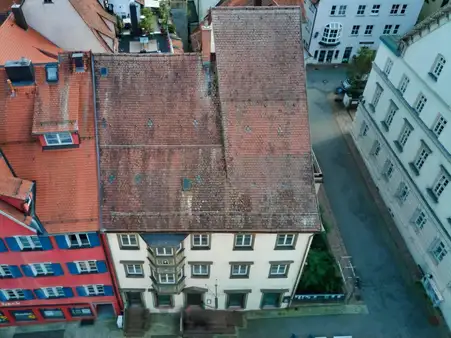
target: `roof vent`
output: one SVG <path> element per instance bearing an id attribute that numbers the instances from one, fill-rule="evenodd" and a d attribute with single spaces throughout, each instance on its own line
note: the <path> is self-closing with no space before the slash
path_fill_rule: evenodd
<path id="1" fill-rule="evenodd" d="M 23 84 L 34 83 L 35 78 L 34 75 L 34 68 L 30 59 L 22 58 L 18 61 L 7 61 L 5 64 L 6 73 L 13 84 Z"/>
<path id="2" fill-rule="evenodd" d="M 26 30 L 28 29 L 28 25 L 25 18 L 24 14 L 22 10 L 22 5 L 20 4 L 13 4 L 11 7 L 12 12 L 13 12 L 16 24 L 23 29 Z"/>
<path id="3" fill-rule="evenodd" d="M 72 59 L 73 64 L 73 68 L 74 72 L 84 72 L 85 70 L 85 66 L 83 58 L 83 53 L 73 53 L 71 57 Z"/>

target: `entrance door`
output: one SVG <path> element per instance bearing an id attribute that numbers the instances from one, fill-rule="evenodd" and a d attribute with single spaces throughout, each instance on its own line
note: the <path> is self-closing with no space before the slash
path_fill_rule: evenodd
<path id="1" fill-rule="evenodd" d="M 115 312 L 112 304 L 97 304 L 96 306 L 97 318 L 103 319 L 110 318 L 114 318 L 115 316 Z"/>
<path id="2" fill-rule="evenodd" d="M 263 293 L 262 297 L 261 308 L 270 307 L 280 307 L 281 299 L 281 293 L 275 293 L 269 292 L 267 293 Z"/>
<path id="3" fill-rule="evenodd" d="M 127 302 L 130 306 L 135 305 L 142 305 L 142 301 L 141 292 L 126 292 L 126 296 Z"/>
<path id="4" fill-rule="evenodd" d="M 202 306 L 203 308 L 203 293 L 186 293 L 186 306 Z"/>
<path id="5" fill-rule="evenodd" d="M 327 53 L 326 61 L 327 63 L 331 63 L 332 61 L 332 57 L 333 59 L 334 52 L 333 50 L 329 50 Z"/>
<path id="6" fill-rule="evenodd" d="M 343 55 L 342 63 L 348 63 L 352 52 L 352 47 L 346 47 L 346 48 Z"/>
<path id="7" fill-rule="evenodd" d="M 326 54 L 326 51 L 322 50 L 323 51 L 320 51 L 318 59 L 318 62 L 324 62 Z"/>

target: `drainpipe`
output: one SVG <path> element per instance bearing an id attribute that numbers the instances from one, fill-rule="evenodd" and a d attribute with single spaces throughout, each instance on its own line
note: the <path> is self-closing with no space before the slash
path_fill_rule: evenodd
<path id="1" fill-rule="evenodd" d="M 311 234 L 308 239 L 307 249 L 305 250 L 299 270 L 295 285 L 292 292 L 288 306 L 289 308 L 291 305 L 297 290 L 298 285 L 300 281 L 307 257 L 308 253 L 309 253 L 311 244 L 313 239 L 313 236 L 316 234 Z"/>
<path id="2" fill-rule="evenodd" d="M 98 191 L 99 233 L 104 249 L 106 259 L 112 279 L 113 286 L 115 290 L 117 296 L 116 297 L 120 308 L 123 312 L 124 308 L 123 301 L 121 297 L 117 283 L 117 276 L 116 271 L 112 262 L 110 249 L 107 242 L 105 238 L 106 234 L 101 233 L 102 225 L 102 215 L 101 204 L 102 198 L 100 170 L 100 153 L 99 144 L 98 121 L 98 115 L 96 103 L 96 90 L 94 60 L 94 56 L 91 51 L 91 62 L 92 84 L 93 97 L 94 119 L 96 150 L 97 172 Z"/>

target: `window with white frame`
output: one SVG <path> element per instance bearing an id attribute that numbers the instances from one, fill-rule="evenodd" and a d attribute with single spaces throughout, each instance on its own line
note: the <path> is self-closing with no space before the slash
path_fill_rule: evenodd
<path id="1" fill-rule="evenodd" d="M 253 238 L 252 234 L 238 234 L 236 235 L 235 236 L 235 248 L 252 248 L 252 242 Z"/>
<path id="2" fill-rule="evenodd" d="M 76 261 L 75 263 L 79 272 L 82 273 L 89 273 L 98 272 L 97 264 L 96 260 L 88 260 L 86 261 Z"/>
<path id="3" fill-rule="evenodd" d="M 364 121 L 365 122 L 362 122 L 360 130 L 360 135 L 364 137 L 366 136 L 369 130 L 369 128 L 368 124 Z"/>
<path id="4" fill-rule="evenodd" d="M 401 5 L 399 4 L 396 4 L 392 5 L 390 12 L 391 15 L 395 15 L 399 13 L 398 12 L 400 8 Z"/>
<path id="5" fill-rule="evenodd" d="M 436 198 L 438 199 L 442 194 L 449 183 L 450 181 L 450 175 L 446 172 L 443 169 L 436 179 L 432 188 L 432 191 Z"/>
<path id="6" fill-rule="evenodd" d="M 120 246 L 126 248 L 133 247 L 135 248 L 139 246 L 138 241 L 137 235 L 135 234 L 121 234 L 120 237 Z"/>
<path id="7" fill-rule="evenodd" d="M 371 155 L 372 155 L 376 157 L 379 155 L 381 149 L 381 145 L 379 141 L 377 140 L 375 140 L 372 147 L 371 151 Z"/>
<path id="8" fill-rule="evenodd" d="M 373 31 L 374 25 L 367 25 L 365 29 L 364 35 L 371 35 Z"/>
<path id="9" fill-rule="evenodd" d="M 447 249 L 444 243 L 440 240 L 436 240 L 431 249 L 431 253 L 433 257 L 436 261 L 438 263 L 442 261 L 443 259 L 447 254 Z"/>
<path id="10" fill-rule="evenodd" d="M 231 276 L 234 277 L 248 277 L 249 275 L 249 265 L 245 264 L 232 264 L 231 267 Z"/>
<path id="11" fill-rule="evenodd" d="M 32 263 L 34 264 L 30 264 L 31 269 L 34 275 L 37 276 L 52 275 L 54 272 L 51 263 Z"/>
<path id="12" fill-rule="evenodd" d="M 369 14 L 374 15 L 378 15 L 380 10 L 380 6 L 382 5 L 378 4 L 375 4 L 377 5 L 373 5 L 371 11 L 371 13 Z"/>
<path id="13" fill-rule="evenodd" d="M 156 247 L 156 255 L 159 256 L 172 256 L 174 252 L 172 247 Z"/>
<path id="14" fill-rule="evenodd" d="M 393 174 L 394 168 L 393 164 L 390 160 L 386 160 L 385 165 L 384 163 L 383 175 L 387 180 L 391 178 Z"/>
<path id="15" fill-rule="evenodd" d="M 388 130 L 393 121 L 395 115 L 398 110 L 398 107 L 393 103 L 395 102 L 391 102 L 389 106 L 389 109 L 385 118 L 384 121 L 386 127 Z"/>
<path id="16" fill-rule="evenodd" d="M 331 7 L 330 14 L 331 16 L 335 16 L 337 12 L 337 7 L 338 6 L 334 5 Z"/>
<path id="17" fill-rule="evenodd" d="M 47 298 L 54 298 L 65 297 L 65 293 L 64 292 L 63 287 L 57 286 L 59 287 L 49 287 L 41 288 Z"/>
<path id="18" fill-rule="evenodd" d="M 69 245 L 69 247 L 74 248 L 89 247 L 90 245 L 89 239 L 87 234 L 81 233 L 80 234 L 76 234 L 66 235 L 67 240 Z"/>
<path id="19" fill-rule="evenodd" d="M 423 111 L 424 107 L 427 102 L 427 99 L 424 94 L 420 93 L 416 101 L 415 106 L 415 110 L 417 113 L 421 113 Z"/>
<path id="20" fill-rule="evenodd" d="M 431 71 L 432 75 L 433 75 L 437 78 L 439 77 L 446 63 L 446 60 L 443 55 L 439 54 L 436 58 Z"/>
<path id="21" fill-rule="evenodd" d="M 393 34 L 398 34 L 400 27 L 399 23 L 398 25 L 395 25 L 393 32 Z"/>
<path id="22" fill-rule="evenodd" d="M 439 114 L 433 126 L 432 130 L 433 132 L 437 137 L 440 136 L 444 129 L 447 123 L 447 121 L 443 116 Z"/>
<path id="23" fill-rule="evenodd" d="M 289 248 L 293 248 L 295 244 L 295 240 L 296 238 L 295 234 L 278 234 L 276 240 L 276 247 L 279 248 L 287 247 Z"/>
<path id="24" fill-rule="evenodd" d="M 410 82 L 410 79 L 404 74 L 402 77 L 398 88 L 401 93 L 403 94 L 405 93 L 408 86 Z"/>
<path id="25" fill-rule="evenodd" d="M 404 203 L 409 195 L 410 191 L 410 190 L 407 185 L 403 182 L 401 182 L 398 187 L 397 196 L 399 202 Z"/>
<path id="26" fill-rule="evenodd" d="M 141 264 L 125 264 L 126 274 L 128 276 L 141 276 L 145 273 L 143 273 L 143 268 Z"/>
<path id="27" fill-rule="evenodd" d="M 342 27 L 342 23 L 338 23 L 334 22 L 336 23 L 330 23 L 325 26 L 322 37 L 321 42 L 325 44 L 334 44 L 339 43 L 341 37 Z"/>
<path id="28" fill-rule="evenodd" d="M 58 133 L 48 133 L 44 134 L 44 137 L 47 145 L 49 146 L 68 145 L 73 144 L 73 141 L 71 133 L 67 132 L 60 132 Z"/>
<path id="29" fill-rule="evenodd" d="M 25 299 L 25 295 L 23 289 L 3 289 L 2 292 L 7 299 L 8 300 L 23 300 Z"/>
<path id="30" fill-rule="evenodd" d="M 2 278 L 6 278 L 13 277 L 12 273 L 8 265 L 3 264 L 1 265 L 0 266 L 0 277 Z"/>
<path id="31" fill-rule="evenodd" d="M 420 209 L 417 209 L 414 213 L 413 217 L 412 218 L 412 222 L 415 226 L 417 231 L 423 229 L 427 222 L 427 217 L 424 211 Z"/>
<path id="32" fill-rule="evenodd" d="M 357 15 L 364 15 L 365 13 L 366 5 L 360 5 L 358 6 Z"/>
<path id="33" fill-rule="evenodd" d="M 371 104 L 373 107 L 373 109 L 376 108 L 379 101 L 383 92 L 383 90 L 382 86 L 377 83 L 376 82 L 376 87 L 375 92 L 372 99 Z"/>
<path id="34" fill-rule="evenodd" d="M 351 36 L 358 36 L 359 31 L 360 27 L 360 25 L 353 25 L 351 32 Z"/>
<path id="35" fill-rule="evenodd" d="M 402 6 L 402 7 L 400 11 L 401 16 L 402 15 L 406 13 L 407 7 L 409 5 L 405 4 L 403 5 Z"/>
<path id="36" fill-rule="evenodd" d="M 391 71 L 393 65 L 393 61 L 389 58 L 387 58 L 387 60 L 385 64 L 383 72 L 387 75 L 389 75 Z"/>
<path id="37" fill-rule="evenodd" d="M 208 248 L 210 244 L 210 236 L 207 234 L 201 234 L 197 235 L 192 235 L 192 246 L 195 248 Z"/>
<path id="38" fill-rule="evenodd" d="M 42 246 L 38 236 L 17 236 L 15 237 L 21 250 L 29 250 L 42 249 Z"/>
<path id="39" fill-rule="evenodd" d="M 270 265 L 270 269 L 269 276 L 272 277 L 285 277 L 287 276 L 288 268 L 288 264 L 272 264 Z"/>
<path id="40" fill-rule="evenodd" d="M 393 26 L 394 25 L 389 24 L 384 26 L 383 35 L 389 35 Z"/>
<path id="41" fill-rule="evenodd" d="M 159 283 L 164 284 L 175 284 L 175 274 L 160 273 L 159 275 L 158 273 Z"/>
<path id="42" fill-rule="evenodd" d="M 419 150 L 415 159 L 413 163 L 418 172 L 420 171 L 430 154 L 431 152 L 429 148 L 424 145 L 422 145 Z"/>
<path id="43" fill-rule="evenodd" d="M 87 294 L 87 295 L 92 296 L 105 295 L 104 285 L 85 285 L 84 287 Z"/>
<path id="44" fill-rule="evenodd" d="M 207 264 L 192 264 L 191 267 L 192 271 L 192 275 L 195 276 L 199 277 L 204 277 L 209 276 L 209 272 L 210 266 Z"/>
<path id="45" fill-rule="evenodd" d="M 408 139 L 412 132 L 412 126 L 408 123 L 406 122 L 398 138 L 399 145 L 402 147 L 404 147 Z"/>
<path id="46" fill-rule="evenodd" d="M 344 16 L 346 15 L 347 5 L 340 5 L 338 11 L 338 15 L 340 16 Z"/>

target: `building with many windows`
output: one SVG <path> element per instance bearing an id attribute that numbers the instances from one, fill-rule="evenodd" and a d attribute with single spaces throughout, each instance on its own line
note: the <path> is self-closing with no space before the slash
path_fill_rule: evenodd
<path id="1" fill-rule="evenodd" d="M 126 301 L 125 328 L 136 328 L 131 311 L 139 306 L 154 312 L 176 312 L 188 306 L 199 306 L 207 309 L 232 310 L 286 307 L 294 295 L 310 245 L 313 234 L 321 230 L 315 191 L 307 109 L 301 31 L 301 8 L 244 8 L 220 7 L 212 10 L 214 29 L 204 26 L 202 54 L 162 55 L 94 55 L 100 155 L 102 227 L 107 234 L 121 293 Z M 241 48 L 236 48 L 236 39 L 240 39 Z M 285 37 L 283 41 L 279 39 L 282 30 Z"/>
<path id="2" fill-rule="evenodd" d="M 59 53 L 59 49 L 32 29 L 22 30 L 10 16 L 0 30 L 0 43 L 4 48 L 0 60 L 0 196 L 0 326 L 15 325 L 67 320 L 92 319 L 98 317 L 120 315 L 120 304 L 106 253 L 105 240 L 99 233 L 96 145 L 95 138 L 91 62 L 90 53 Z"/>
<path id="3" fill-rule="evenodd" d="M 306 22 L 303 26 L 302 36 L 307 54 L 306 61 L 310 63 L 348 63 L 361 47 L 368 47 L 372 49 L 377 49 L 379 45 L 379 37 L 383 35 L 402 35 L 409 31 L 415 24 L 424 1 L 418 0 L 397 3 L 393 1 L 372 2 L 355 0 L 340 3 L 333 0 L 305 0 L 305 10 Z"/>
<path id="4" fill-rule="evenodd" d="M 390 36 L 383 37 L 364 94 L 364 99 L 359 106 L 353 128 L 353 138 L 412 255 L 420 268 L 424 287 L 434 305 L 440 308 L 448 324 L 451 325 L 451 210 L 450 206 L 451 196 L 451 125 L 451 99 L 447 85 L 451 82 L 451 45 L 444 43 L 451 33 L 450 11 L 451 5 L 447 5 L 439 12 L 422 22 L 401 38 Z"/>

